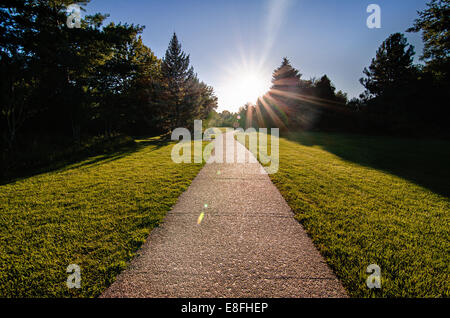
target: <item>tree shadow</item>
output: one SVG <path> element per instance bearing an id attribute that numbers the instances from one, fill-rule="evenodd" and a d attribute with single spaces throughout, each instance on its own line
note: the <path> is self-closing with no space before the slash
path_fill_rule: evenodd
<path id="1" fill-rule="evenodd" d="M 82 152 L 69 158 L 50 163 L 51 164 L 34 167 L 24 171 L 20 171 L 0 180 L 0 185 L 5 185 L 29 178 L 40 174 L 52 172 L 59 172 L 112 162 L 128 156 L 146 147 L 151 146 L 156 150 L 169 144 L 171 140 L 166 138 L 150 137 L 152 138 L 139 137 L 133 144 L 120 146 L 116 149 L 111 149 L 106 151 L 96 151 Z"/>
<path id="2" fill-rule="evenodd" d="M 305 132 L 303 133 L 292 133 L 285 135 L 287 139 L 309 147 L 317 146 L 348 161 L 387 172 L 410 181 L 428 189 L 435 193 L 448 197 L 450 196 L 450 170 L 448 166 L 450 162 L 450 141 L 445 140 L 419 139 L 406 139 L 402 138 L 328 133 L 319 133 Z"/>

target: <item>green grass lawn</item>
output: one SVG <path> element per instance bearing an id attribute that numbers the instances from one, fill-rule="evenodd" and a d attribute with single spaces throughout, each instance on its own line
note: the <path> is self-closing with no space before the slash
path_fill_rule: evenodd
<path id="1" fill-rule="evenodd" d="M 154 227 L 158 225 L 201 168 L 203 164 L 174 164 L 170 156 L 173 143 L 166 143 L 157 138 L 137 141 L 137 146 L 108 155 L 97 156 L 61 169 L 32 176 L 8 184 L 0 185 L 0 297 L 87 297 L 98 296 L 114 279 L 132 257 Z M 69 264 L 78 264 L 81 268 L 81 289 L 69 289 L 65 286 L 68 275 L 65 270 Z"/>
<path id="2" fill-rule="evenodd" d="M 450 141 L 414 140 L 320 133 L 289 134 L 288 138 L 280 138 L 280 167 L 278 173 L 270 176 L 294 212 L 296 219 L 301 222 L 328 263 L 342 281 L 350 295 L 354 297 L 448 297 L 450 293 L 450 246 L 449 242 L 450 208 L 449 194 L 450 176 Z M 366 287 L 366 267 L 372 263 L 381 267 L 382 288 L 370 290 Z"/>
<path id="3" fill-rule="evenodd" d="M 421 141 L 331 134 L 308 133 L 289 136 L 280 140 L 280 171 L 271 177 L 319 249 L 352 296 L 413 297 L 449 297 L 449 222 L 450 218 L 449 179 L 450 143 L 443 141 Z M 68 166 L 0 185 L 0 297 L 68 297 L 83 297 L 98 296 L 114 279 L 132 257 L 154 227 L 158 225 L 201 168 L 201 164 L 174 164 L 170 158 L 172 143 L 166 143 L 157 138 L 136 141 L 137 146 L 125 148 L 114 153 L 94 157 Z M 377 263 L 382 269 L 382 289 L 370 291 L 365 285 L 367 265 Z M 78 264 L 81 268 L 81 289 L 68 289 L 66 268 L 70 264 Z"/>

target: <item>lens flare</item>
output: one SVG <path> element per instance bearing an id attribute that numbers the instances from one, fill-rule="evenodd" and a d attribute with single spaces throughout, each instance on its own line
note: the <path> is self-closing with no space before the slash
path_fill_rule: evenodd
<path id="1" fill-rule="evenodd" d="M 197 222 L 198 225 L 200 225 L 203 219 L 205 214 L 204 213 L 203 211 L 199 216 Z"/>

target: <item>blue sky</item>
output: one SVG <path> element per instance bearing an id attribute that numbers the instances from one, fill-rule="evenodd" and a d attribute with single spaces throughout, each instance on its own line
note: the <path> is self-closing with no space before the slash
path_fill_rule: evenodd
<path id="1" fill-rule="evenodd" d="M 191 57 L 191 62 L 200 79 L 214 87 L 219 99 L 219 110 L 227 109 L 235 111 L 249 99 L 255 91 L 262 91 L 270 85 L 271 73 L 281 62 L 282 57 L 287 56 L 295 67 L 303 74 L 303 78 L 318 77 L 327 74 L 338 89 L 348 93 L 350 97 L 358 96 L 364 89 L 359 83 L 363 68 L 368 65 L 382 41 L 394 32 L 403 32 L 412 25 L 418 11 L 426 7 L 427 0 L 224 0 L 92 0 L 87 8 L 89 13 L 95 12 L 110 13 L 109 21 L 124 22 L 145 25 L 143 40 L 159 57 L 163 57 L 172 33 L 176 32 L 182 42 L 183 48 Z M 367 6 L 372 3 L 378 4 L 381 8 L 381 29 L 368 29 L 365 21 L 369 15 L 366 11 Z M 419 34 L 407 33 L 408 41 L 416 47 L 416 59 L 422 53 L 423 45 Z M 246 94 L 245 86 L 250 84 L 250 94 Z"/>

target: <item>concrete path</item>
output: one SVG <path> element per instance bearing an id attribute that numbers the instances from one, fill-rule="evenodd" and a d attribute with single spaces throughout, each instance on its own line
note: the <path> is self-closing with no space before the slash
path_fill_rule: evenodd
<path id="1" fill-rule="evenodd" d="M 177 203 L 167 215 L 163 224 L 158 228 L 154 229 L 134 260 L 101 297 L 283 297 L 346 297 L 346 293 L 341 284 L 327 265 L 300 224 L 295 220 L 289 206 L 266 174 L 261 174 L 260 163 L 230 164 L 211 163 L 205 165 L 186 192 L 181 195 Z M 252 156 L 245 147 L 234 141 L 225 146 L 225 153 L 229 153 L 232 146 L 236 152 L 245 152 L 247 156 Z M 199 216 L 203 211 L 205 216 L 199 225 Z"/>

